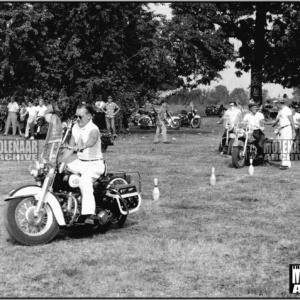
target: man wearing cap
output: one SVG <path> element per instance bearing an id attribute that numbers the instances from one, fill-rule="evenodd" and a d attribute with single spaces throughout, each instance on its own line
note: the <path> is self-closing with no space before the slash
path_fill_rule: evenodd
<path id="1" fill-rule="evenodd" d="M 281 140 L 281 157 L 282 161 L 279 169 L 284 170 L 291 168 L 290 154 L 292 147 L 292 142 L 296 135 L 295 128 L 295 124 L 293 118 L 291 109 L 286 105 L 287 96 L 285 93 L 283 97 L 277 102 L 277 106 L 279 110 L 278 114 L 273 124 L 271 123 L 273 128 L 279 121 L 279 127 L 278 140 Z M 265 124 L 270 124 L 269 122 Z"/>
<path id="2" fill-rule="evenodd" d="M 253 129 L 253 131 L 252 135 L 255 139 L 257 141 L 256 146 L 257 144 L 257 153 L 258 155 L 262 155 L 264 159 L 263 164 L 263 165 L 268 166 L 268 162 L 267 157 L 264 156 L 264 139 L 265 141 L 264 126 L 265 122 L 264 115 L 260 112 L 258 110 L 259 105 L 251 99 L 250 100 L 248 105 L 250 112 L 245 115 L 243 119 L 243 121 L 248 123 Z"/>
<path id="3" fill-rule="evenodd" d="M 222 137 L 222 148 L 224 148 L 224 147 L 226 143 L 227 132 L 228 130 L 228 134 L 233 133 L 234 125 L 237 121 L 238 123 L 239 118 L 241 115 L 241 111 L 240 109 L 236 107 L 236 102 L 233 101 L 229 103 L 230 108 L 227 110 L 225 112 L 223 116 L 218 122 L 218 124 L 219 124 L 225 120 L 226 120 L 227 128 L 225 126 L 225 130 Z M 223 153 L 223 149 L 222 151 L 221 154 Z"/>

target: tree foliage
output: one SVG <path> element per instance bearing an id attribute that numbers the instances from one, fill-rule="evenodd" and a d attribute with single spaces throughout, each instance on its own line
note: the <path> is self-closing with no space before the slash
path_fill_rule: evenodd
<path id="1" fill-rule="evenodd" d="M 158 89 L 176 88 L 185 85 L 182 76 L 189 76 L 193 74 L 202 74 L 202 83 L 208 83 L 217 76 L 217 72 L 222 69 L 232 49 L 225 43 L 220 33 L 211 31 L 203 30 L 201 34 L 196 34 L 193 24 L 187 17 L 183 23 L 177 18 L 169 22 L 161 16 L 157 16 L 147 8 L 147 3 L 84 2 L 45 2 L 23 3 L 11 2 L 13 3 L 0 3 L 0 66 L 0 84 L 2 97 L 14 94 L 34 98 L 39 95 L 49 100 L 56 101 L 62 110 L 68 111 L 80 101 L 91 102 L 101 95 L 105 98 L 111 93 L 116 101 L 120 101 L 129 106 L 133 99 L 140 101 L 144 96 L 153 97 Z M 187 46 L 187 40 L 193 44 Z"/>

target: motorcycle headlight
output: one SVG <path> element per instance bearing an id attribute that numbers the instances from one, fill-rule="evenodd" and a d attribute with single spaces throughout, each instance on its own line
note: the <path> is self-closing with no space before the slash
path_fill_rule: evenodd
<path id="1" fill-rule="evenodd" d="M 38 170 L 36 169 L 32 169 L 30 172 L 30 173 L 33 177 L 37 177 L 38 175 Z"/>

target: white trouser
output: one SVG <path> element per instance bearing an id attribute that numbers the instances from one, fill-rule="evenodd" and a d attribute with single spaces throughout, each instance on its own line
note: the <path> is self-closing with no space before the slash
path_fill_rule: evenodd
<path id="1" fill-rule="evenodd" d="M 280 130 L 280 137 L 278 137 L 278 140 L 281 140 L 281 158 L 282 160 L 281 165 L 284 166 L 291 167 L 290 154 L 292 147 L 293 142 L 292 137 L 292 128 L 291 126 L 287 126 Z"/>
<path id="2" fill-rule="evenodd" d="M 105 166 L 103 160 L 91 161 L 83 161 L 76 159 L 67 165 L 70 171 L 81 174 L 79 185 L 82 195 L 82 215 L 86 215 L 95 214 L 95 200 L 93 192 L 93 183 L 103 174 L 105 170 Z"/>
<path id="3" fill-rule="evenodd" d="M 26 128 L 25 137 L 28 137 L 29 133 L 29 128 L 31 131 L 31 136 L 34 136 L 34 128 L 35 116 L 29 116 L 27 120 Z"/>

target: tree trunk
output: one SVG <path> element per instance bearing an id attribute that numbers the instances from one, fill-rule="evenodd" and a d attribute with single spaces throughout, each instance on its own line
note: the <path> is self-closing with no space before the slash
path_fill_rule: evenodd
<path id="1" fill-rule="evenodd" d="M 267 11 L 266 8 L 266 4 L 262 2 L 256 4 L 256 11 L 255 30 L 254 43 L 253 58 L 251 66 L 251 98 L 260 105 L 262 104 L 262 75 L 264 59 L 265 49 L 265 37 L 266 15 Z"/>

